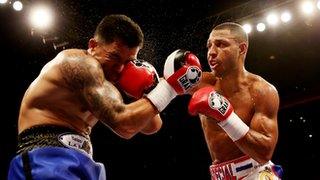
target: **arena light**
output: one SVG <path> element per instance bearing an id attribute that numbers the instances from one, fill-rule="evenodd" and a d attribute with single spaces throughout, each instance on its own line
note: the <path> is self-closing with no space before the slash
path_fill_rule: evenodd
<path id="1" fill-rule="evenodd" d="M 270 13 L 267 17 L 266 19 L 268 23 L 268 24 L 273 25 L 279 24 L 278 23 L 279 20 L 277 14 L 274 13 Z"/>
<path id="2" fill-rule="evenodd" d="M 32 9 L 30 15 L 30 21 L 33 28 L 44 29 L 49 28 L 53 21 L 53 16 L 52 11 L 48 8 L 44 6 L 37 6 Z"/>
<path id="3" fill-rule="evenodd" d="M 23 4 L 19 1 L 15 1 L 13 4 L 13 9 L 17 11 L 21 11 L 23 8 Z"/>
<path id="4" fill-rule="evenodd" d="M 0 0 L 0 4 L 3 4 L 7 3 L 7 0 Z"/>
<path id="5" fill-rule="evenodd" d="M 280 17 L 281 21 L 285 23 L 289 22 L 290 21 L 292 17 L 290 13 L 291 12 L 285 11 L 287 12 L 283 12 Z"/>
<path id="6" fill-rule="evenodd" d="M 266 25 L 263 23 L 258 23 L 256 27 L 257 31 L 262 32 L 266 29 Z"/>
<path id="7" fill-rule="evenodd" d="M 310 1 L 305 1 L 301 4 L 301 8 L 303 12 L 304 13 L 308 15 L 312 14 L 314 10 L 314 6 L 312 2 Z"/>
<path id="8" fill-rule="evenodd" d="M 245 32 L 248 34 L 252 31 L 252 29 L 251 25 L 247 23 L 248 24 L 245 24 L 242 26 Z"/>
<path id="9" fill-rule="evenodd" d="M 317 2 L 317 7 L 320 11 L 320 0 Z"/>

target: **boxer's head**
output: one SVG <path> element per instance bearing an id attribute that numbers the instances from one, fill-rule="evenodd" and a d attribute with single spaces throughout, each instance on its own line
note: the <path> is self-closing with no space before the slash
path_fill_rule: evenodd
<path id="1" fill-rule="evenodd" d="M 117 80 L 121 71 L 126 63 L 137 58 L 137 54 L 143 45 L 144 37 L 142 32 L 138 24 L 137 24 L 128 17 L 124 15 L 109 15 L 104 18 L 99 24 L 96 29 L 94 36 L 89 42 L 89 48 L 88 50 L 91 55 L 100 62 L 104 71 L 106 79 L 107 79 L 113 82 Z"/>
<path id="2" fill-rule="evenodd" d="M 243 63 L 247 52 L 248 46 L 248 37 L 241 25 L 235 23 L 227 22 L 221 24 L 214 27 L 209 36 L 207 43 L 207 49 L 208 47 L 207 56 L 208 62 L 211 68 L 211 70 L 215 72 L 217 76 L 222 76 L 226 73 L 235 69 L 239 67 L 239 62 Z"/>

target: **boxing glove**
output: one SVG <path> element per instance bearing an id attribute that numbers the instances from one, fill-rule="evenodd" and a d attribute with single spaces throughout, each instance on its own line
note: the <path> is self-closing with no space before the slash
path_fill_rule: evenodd
<path id="1" fill-rule="evenodd" d="M 145 61 L 137 59 L 129 62 L 126 64 L 121 72 L 120 77 L 117 83 L 120 88 L 121 89 L 129 96 L 134 98 L 137 99 L 141 98 L 145 93 L 149 93 L 158 83 L 159 81 L 159 77 L 155 68 L 149 63 Z"/>
<path id="2" fill-rule="evenodd" d="M 160 80 L 159 84 L 146 96 L 157 108 L 160 113 L 170 102 L 174 98 L 178 95 L 186 94 L 191 88 L 197 85 L 200 81 L 202 73 L 201 68 L 200 61 L 195 55 L 188 51 L 178 49 L 172 53 L 168 56 L 165 62 L 163 74 L 164 74 L 164 79 Z"/>
<path id="3" fill-rule="evenodd" d="M 249 127 L 234 113 L 234 110 L 230 102 L 223 96 L 217 92 L 216 92 L 214 88 L 210 86 L 199 89 L 195 92 L 192 97 L 189 103 L 188 110 L 191 115 L 202 114 L 215 119 L 218 121 L 218 125 L 226 132 L 233 141 L 236 141 L 241 138 L 249 131 Z"/>

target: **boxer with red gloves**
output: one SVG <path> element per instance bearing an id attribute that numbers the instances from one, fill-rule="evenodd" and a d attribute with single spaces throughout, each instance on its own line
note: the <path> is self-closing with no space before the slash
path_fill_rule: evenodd
<path id="1" fill-rule="evenodd" d="M 151 134 L 156 132 L 160 129 L 162 122 L 158 111 L 148 99 L 142 98 L 128 104 L 124 103 L 121 95 L 116 85 L 126 64 L 131 61 L 136 59 L 144 41 L 144 36 L 138 24 L 125 15 L 114 14 L 105 16 L 96 28 L 94 35 L 88 42 L 88 49 L 67 49 L 58 53 L 56 57 L 48 62 L 43 68 L 36 79 L 28 86 L 21 103 L 18 122 L 18 138 L 17 155 L 11 161 L 8 175 L 8 179 L 66 179 L 93 179 L 106 180 L 106 175 L 104 165 L 94 161 L 90 134 L 92 129 L 99 121 L 122 138 L 129 139 L 138 133 Z M 138 89 L 128 86 L 126 90 L 140 97 L 139 91 L 144 90 L 144 86 L 149 89 L 149 82 L 140 84 Z"/>
<path id="2" fill-rule="evenodd" d="M 215 26 L 211 32 L 207 41 L 207 59 L 211 72 L 203 72 L 202 80 L 197 87 L 193 88 L 191 94 L 193 93 L 188 108 L 191 115 L 199 115 L 206 141 L 213 163 L 210 169 L 212 180 L 225 179 L 248 179 L 252 180 L 265 179 L 280 179 L 282 171 L 281 167 L 275 165 L 270 161 L 277 143 L 278 135 L 277 115 L 279 106 L 279 97 L 275 87 L 259 76 L 247 71 L 244 66 L 245 59 L 248 48 L 248 38 L 246 33 L 240 25 L 235 23 L 228 22 Z"/>
<path id="3" fill-rule="evenodd" d="M 143 34 L 139 26 L 126 15 L 109 15 L 102 19 L 95 31 L 94 36 L 88 41 L 88 49 L 67 49 L 62 51 L 44 66 L 39 75 L 30 85 L 26 91 L 21 103 L 18 124 L 18 154 L 11 162 L 8 177 L 12 179 L 63 179 L 67 177 L 71 179 L 106 179 L 105 169 L 103 164 L 93 161 L 92 147 L 89 136 L 93 128 L 99 121 L 122 138 L 129 139 L 138 133 L 149 134 L 155 133 L 161 128 L 162 122 L 159 114 L 177 94 L 187 93 L 199 81 L 201 73 L 199 61 L 193 54 L 185 51 L 177 51 L 168 57 L 167 61 L 169 65 L 165 67 L 165 78 L 158 83 L 158 76 L 155 70 L 149 63 L 136 60 L 139 52 L 143 45 Z M 120 91 L 121 87 L 127 94 L 138 99 L 129 103 L 124 103 Z"/>

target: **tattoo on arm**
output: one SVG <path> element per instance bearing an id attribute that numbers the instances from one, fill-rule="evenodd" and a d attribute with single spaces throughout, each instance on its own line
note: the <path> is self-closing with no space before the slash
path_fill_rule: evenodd
<path id="1" fill-rule="evenodd" d="M 122 112 L 124 109 L 124 105 L 118 100 L 111 97 L 107 95 L 102 95 L 105 93 L 100 93 L 97 91 L 88 91 L 85 94 L 87 101 L 92 109 L 92 111 L 96 112 L 97 117 L 105 122 L 111 120 L 111 121 L 115 119 L 116 114 Z"/>
<path id="2" fill-rule="evenodd" d="M 63 75 L 63 78 L 66 83 L 71 90 L 76 91 L 84 89 L 86 86 L 91 84 L 92 83 L 102 82 L 103 80 L 103 73 L 98 70 L 103 71 L 97 67 L 88 63 L 86 63 L 84 58 L 79 58 L 79 60 L 77 61 L 68 61 L 66 60 L 61 63 L 60 69 Z"/>
<path id="3" fill-rule="evenodd" d="M 113 85 L 105 80 L 103 71 L 99 64 L 90 64 L 86 62 L 84 58 L 77 61 L 68 61 L 62 62 L 61 67 L 61 71 L 63 75 L 63 78 L 70 90 L 74 92 L 79 94 L 79 97 L 84 104 L 93 112 L 96 117 L 106 123 L 114 120 L 116 115 L 124 110 L 124 105 L 121 100 L 115 95 L 116 91 L 117 91 Z"/>

